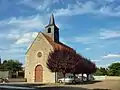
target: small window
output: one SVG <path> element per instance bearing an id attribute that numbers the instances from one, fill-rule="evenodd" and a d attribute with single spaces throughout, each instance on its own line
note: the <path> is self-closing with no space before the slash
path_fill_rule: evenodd
<path id="1" fill-rule="evenodd" d="M 48 33 L 51 33 L 51 28 L 48 28 Z"/>
<path id="2" fill-rule="evenodd" d="M 42 55 L 41 51 L 40 53 L 39 51 L 37 54 L 38 57 L 41 57 Z"/>

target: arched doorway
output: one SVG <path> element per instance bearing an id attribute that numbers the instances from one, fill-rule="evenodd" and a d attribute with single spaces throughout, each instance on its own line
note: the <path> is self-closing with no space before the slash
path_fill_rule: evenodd
<path id="1" fill-rule="evenodd" d="M 35 82 L 42 82 L 43 80 L 43 69 L 41 65 L 37 65 L 35 69 Z"/>

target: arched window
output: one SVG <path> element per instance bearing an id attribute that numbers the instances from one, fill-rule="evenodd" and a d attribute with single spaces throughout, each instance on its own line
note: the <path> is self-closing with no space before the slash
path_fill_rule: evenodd
<path id="1" fill-rule="evenodd" d="M 51 33 L 51 28 L 48 28 L 48 33 Z"/>

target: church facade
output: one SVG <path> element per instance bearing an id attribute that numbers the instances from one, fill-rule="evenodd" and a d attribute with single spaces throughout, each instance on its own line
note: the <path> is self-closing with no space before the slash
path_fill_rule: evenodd
<path id="1" fill-rule="evenodd" d="M 59 41 L 59 29 L 55 24 L 54 17 L 55 16 L 51 15 L 49 23 L 45 28 L 46 29 L 42 32 L 39 32 L 37 36 L 29 48 L 26 53 L 25 70 L 25 77 L 29 83 L 37 82 L 50 83 L 54 83 L 55 81 L 55 73 L 49 72 L 51 71 L 47 68 L 46 63 L 50 52 L 53 51 L 58 48 L 63 49 L 68 49 L 66 48 L 73 49 Z M 60 76 L 59 74 L 57 78 Z"/>

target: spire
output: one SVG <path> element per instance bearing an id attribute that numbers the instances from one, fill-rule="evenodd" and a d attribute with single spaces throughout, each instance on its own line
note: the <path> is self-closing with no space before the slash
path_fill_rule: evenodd
<path id="1" fill-rule="evenodd" d="M 50 18 L 49 25 L 55 25 L 54 17 L 53 13 Z"/>

